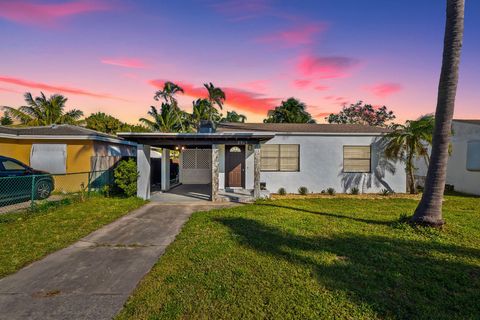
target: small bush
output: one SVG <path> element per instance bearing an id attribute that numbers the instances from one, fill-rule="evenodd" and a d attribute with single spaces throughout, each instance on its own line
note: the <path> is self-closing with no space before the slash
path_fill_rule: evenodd
<path id="1" fill-rule="evenodd" d="M 350 189 L 350 193 L 353 195 L 358 195 L 359 193 L 359 188 L 355 187 L 354 187 Z"/>
<path id="2" fill-rule="evenodd" d="M 321 194 L 326 194 L 326 192 L 323 188 L 323 190 L 321 190 Z"/>
<path id="3" fill-rule="evenodd" d="M 120 162 L 114 171 L 115 183 L 118 188 L 122 190 L 127 197 L 131 197 L 136 196 L 137 190 L 137 181 L 139 174 L 137 171 L 137 167 L 136 162 L 132 159 L 124 160 Z"/>
<path id="4" fill-rule="evenodd" d="M 331 187 L 326 190 L 329 195 L 335 195 L 336 193 L 335 189 Z"/>
<path id="5" fill-rule="evenodd" d="M 277 193 L 280 195 L 286 195 L 286 189 L 282 187 L 278 189 Z"/>
<path id="6" fill-rule="evenodd" d="M 300 186 L 302 187 L 299 187 L 298 192 L 300 195 L 306 195 L 308 192 L 308 188 L 304 186 Z"/>

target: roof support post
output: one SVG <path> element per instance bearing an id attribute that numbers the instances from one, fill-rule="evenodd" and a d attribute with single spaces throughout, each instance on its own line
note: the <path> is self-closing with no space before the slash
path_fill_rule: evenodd
<path id="1" fill-rule="evenodd" d="M 170 150 L 165 148 L 162 149 L 161 168 L 161 190 L 165 192 L 169 190 L 170 188 Z"/>
<path id="2" fill-rule="evenodd" d="M 260 150 L 260 144 L 255 144 L 254 147 L 254 198 L 256 199 L 260 198 L 260 155 L 261 157 Z"/>
<path id="3" fill-rule="evenodd" d="M 216 201 L 218 201 L 219 183 L 219 149 L 217 144 L 212 144 L 212 149 L 211 168 L 212 172 L 211 187 L 211 200 L 215 202 Z"/>
<path id="4" fill-rule="evenodd" d="M 150 199 L 150 177 L 151 173 L 150 156 L 150 145 L 137 145 L 137 170 L 138 174 L 137 183 L 137 196 L 145 200 Z"/>

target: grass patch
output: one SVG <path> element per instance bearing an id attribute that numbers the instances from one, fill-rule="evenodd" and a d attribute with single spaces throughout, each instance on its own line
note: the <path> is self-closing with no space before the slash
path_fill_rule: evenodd
<path id="1" fill-rule="evenodd" d="M 255 204 L 194 214 L 174 242 L 128 300 L 118 319 L 278 319 L 475 319 L 480 313 L 480 215 L 479 198 L 456 196 L 447 196 L 444 205 L 444 214 L 447 224 L 443 230 L 413 228 L 399 218 L 412 213 L 419 200 L 399 197 L 384 198 L 352 197 L 291 199 L 259 202 Z"/>
<path id="2" fill-rule="evenodd" d="M 142 199 L 134 198 L 106 198 L 98 196 L 93 196 L 82 202 L 72 199 L 64 199 L 59 201 L 44 203 L 32 212 L 27 211 L 0 215 L 0 277 L 13 273 L 27 264 L 39 259 L 46 255 L 69 245 L 104 225 L 109 223 L 145 203 Z"/>

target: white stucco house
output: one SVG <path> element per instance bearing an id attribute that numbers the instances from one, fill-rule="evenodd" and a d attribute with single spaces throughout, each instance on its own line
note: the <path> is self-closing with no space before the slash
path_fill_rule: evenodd
<path id="1" fill-rule="evenodd" d="M 268 192 L 275 193 L 281 188 L 285 188 L 288 193 L 297 193 L 300 186 L 308 188 L 309 192 L 318 193 L 328 188 L 334 188 L 337 193 L 345 193 L 356 187 L 362 193 L 378 193 L 384 189 L 400 193 L 406 192 L 406 177 L 404 164 L 386 159 L 383 154 L 383 137 L 389 129 L 358 125 L 328 124 L 304 124 L 225 123 L 217 125 L 216 130 L 201 130 L 197 133 L 120 133 L 121 138 L 139 143 L 137 158 L 140 175 L 138 187 L 139 197 L 150 198 L 150 178 L 149 151 L 151 146 L 163 148 L 162 161 L 162 191 L 170 190 L 169 167 L 170 150 L 179 151 L 179 183 L 186 185 L 208 185 L 211 191 L 211 200 L 215 201 L 222 192 L 240 190 L 250 192 L 255 199 Z"/>
<path id="2" fill-rule="evenodd" d="M 448 161 L 447 176 L 446 183 L 453 186 L 455 191 L 476 195 L 480 195 L 480 120 L 466 120 L 454 119 L 452 123 L 452 128 L 453 134 L 451 139 L 452 151 Z M 423 160 L 416 161 L 416 175 L 418 179 L 419 185 L 423 186 L 423 184 L 428 168 Z"/>

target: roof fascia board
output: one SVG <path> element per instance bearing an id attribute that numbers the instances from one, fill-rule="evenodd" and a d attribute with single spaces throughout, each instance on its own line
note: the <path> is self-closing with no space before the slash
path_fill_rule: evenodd
<path id="1" fill-rule="evenodd" d="M 68 135 L 60 136 L 62 135 L 57 136 L 41 135 L 19 135 L 0 133 L 0 138 L 7 138 L 25 140 L 89 140 L 107 142 L 118 144 L 121 144 L 133 146 L 137 146 L 137 143 L 130 141 L 126 141 L 112 138 L 97 136 L 88 136 L 82 135 L 74 136 Z"/>

